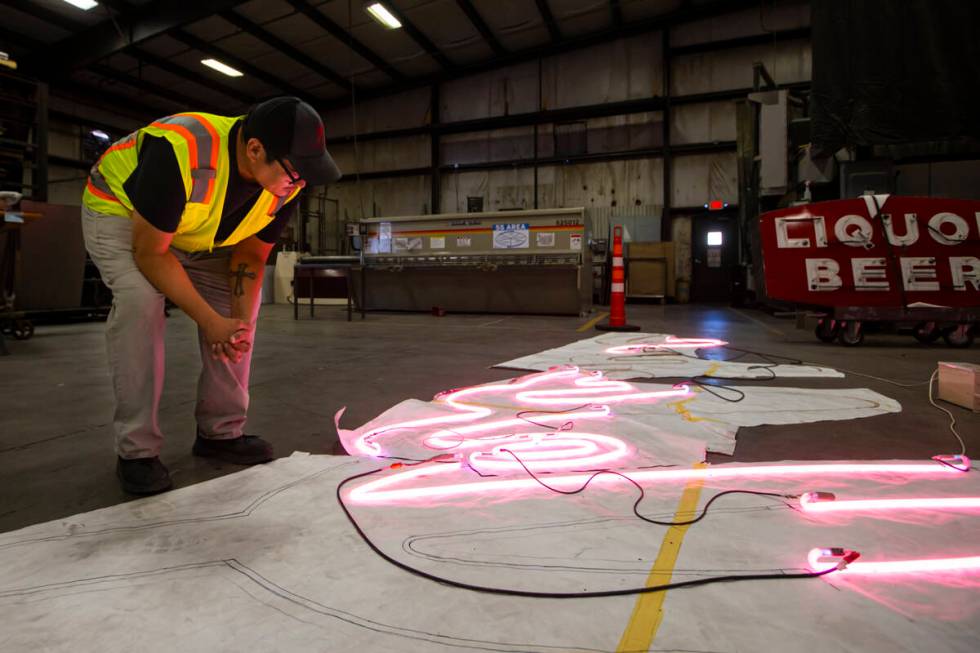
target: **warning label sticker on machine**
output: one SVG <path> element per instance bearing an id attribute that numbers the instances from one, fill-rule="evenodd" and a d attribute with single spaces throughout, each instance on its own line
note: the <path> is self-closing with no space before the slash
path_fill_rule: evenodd
<path id="1" fill-rule="evenodd" d="M 536 245 L 539 247 L 555 247 L 555 232 L 540 232 L 536 234 Z"/>
<path id="2" fill-rule="evenodd" d="M 445 239 L 444 235 L 439 237 L 430 237 L 430 249 L 445 249 Z"/>
<path id="3" fill-rule="evenodd" d="M 393 240 L 395 252 L 406 251 L 417 251 L 422 249 L 422 237 L 395 237 Z"/>
<path id="4" fill-rule="evenodd" d="M 580 250 L 582 243 L 582 234 L 570 234 L 570 249 L 575 250 Z"/>
<path id="5" fill-rule="evenodd" d="M 391 230 L 391 222 L 381 222 L 379 225 L 379 231 L 376 250 L 379 253 L 389 253 L 392 251 Z"/>
<path id="6" fill-rule="evenodd" d="M 472 243 L 471 237 L 461 236 L 456 238 L 456 243 L 457 247 L 471 247 Z"/>
<path id="7" fill-rule="evenodd" d="M 528 248 L 530 244 L 529 231 L 529 224 L 497 224 L 493 225 L 493 248 L 511 249 L 520 248 Z"/>

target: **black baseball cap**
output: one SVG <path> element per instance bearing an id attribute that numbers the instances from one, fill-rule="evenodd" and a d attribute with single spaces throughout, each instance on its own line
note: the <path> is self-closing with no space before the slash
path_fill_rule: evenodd
<path id="1" fill-rule="evenodd" d="M 253 137 L 259 139 L 265 148 L 269 159 L 288 159 L 300 177 L 312 186 L 334 183 L 341 178 L 342 173 L 326 148 L 323 123 L 317 111 L 307 103 L 295 97 L 277 97 L 255 105 L 246 116 L 243 128 L 243 135 L 246 141 Z"/>

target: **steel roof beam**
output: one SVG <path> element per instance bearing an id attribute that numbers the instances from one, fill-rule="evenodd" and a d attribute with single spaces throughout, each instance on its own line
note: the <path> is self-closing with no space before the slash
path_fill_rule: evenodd
<path id="1" fill-rule="evenodd" d="M 496 56 L 503 56 L 508 53 L 503 47 L 470 1 L 471 0 L 457 0 L 458 5 L 491 48 Z"/>
<path id="2" fill-rule="evenodd" d="M 388 62 L 358 40 L 351 34 L 304 0 L 287 0 L 297 11 L 305 16 L 363 58 L 371 63 L 395 81 L 405 80 L 405 75 L 397 70 Z"/>
<path id="3" fill-rule="evenodd" d="M 546 0 L 535 0 L 539 12 L 548 30 L 550 37 L 553 42 L 561 41 L 563 37 Z"/>
<path id="4" fill-rule="evenodd" d="M 620 0 L 610 0 L 611 23 L 616 27 L 622 25 L 623 21 L 623 15 Z"/>
<path id="5" fill-rule="evenodd" d="M 6 0 L 5 4 L 22 13 L 32 16 L 66 31 L 74 33 L 85 28 L 85 24 L 43 6 L 24 0 Z"/>
<path id="6" fill-rule="evenodd" d="M 219 13 L 219 16 L 230 23 L 316 73 L 336 84 L 345 88 L 350 88 L 351 81 L 330 68 L 318 62 L 308 55 L 244 17 L 233 11 L 229 10 Z"/>
<path id="7" fill-rule="evenodd" d="M 51 46 L 38 60 L 37 67 L 49 74 L 60 70 L 80 68 L 136 44 L 185 25 L 205 18 L 240 4 L 244 0 L 196 0 L 192 2 L 173 2 L 169 0 L 156 0 L 140 6 L 133 5 L 131 10 L 76 33 Z M 116 8 L 121 6 L 117 3 L 112 3 Z"/>
<path id="8" fill-rule="evenodd" d="M 309 94 L 276 76 L 261 69 L 236 56 L 213 45 L 183 30 L 175 30 L 170 33 L 172 37 L 190 47 L 217 59 L 271 86 L 275 87 L 309 102 L 316 103 L 315 99 L 310 98 Z"/>
<path id="9" fill-rule="evenodd" d="M 103 77 L 152 94 L 160 98 L 182 104 L 188 107 L 206 108 L 210 110 L 219 110 L 216 105 L 203 102 L 199 99 L 176 92 L 166 87 L 127 74 L 123 72 L 102 64 L 90 65 L 87 69 Z"/>
<path id="10" fill-rule="evenodd" d="M 448 69 L 453 67 L 452 63 L 437 47 L 433 42 L 412 23 L 402 11 L 395 7 L 391 0 L 388 0 L 384 6 L 401 22 L 402 27 L 411 39 L 418 45 L 444 69 Z"/>
<path id="11" fill-rule="evenodd" d="M 652 32 L 677 24 L 681 24 L 711 16 L 730 13 L 758 6 L 757 0 L 715 0 L 704 4 L 687 5 L 666 14 L 626 23 L 617 28 L 611 27 L 600 31 L 567 38 L 558 43 L 551 43 L 510 53 L 495 60 L 463 65 L 431 75 L 409 79 L 405 82 L 371 90 L 358 96 L 358 101 L 383 97 L 413 89 L 505 67 L 599 44 Z M 327 101 L 324 105 L 325 110 L 337 108 L 351 104 L 351 97 Z"/>
<path id="12" fill-rule="evenodd" d="M 169 60 L 155 55 L 138 48 L 132 48 L 125 53 L 135 58 L 145 65 L 157 68 L 175 76 L 218 92 L 228 97 L 236 100 L 244 104 L 250 104 L 255 102 L 256 98 L 234 87 L 204 77 L 196 74 L 192 71 Z"/>

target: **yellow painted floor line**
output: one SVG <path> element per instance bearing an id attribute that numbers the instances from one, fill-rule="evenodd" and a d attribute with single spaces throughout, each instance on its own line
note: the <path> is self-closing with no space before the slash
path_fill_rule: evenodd
<path id="1" fill-rule="evenodd" d="M 592 328 L 600 321 L 609 315 L 609 312 L 604 312 L 577 328 L 577 332 L 583 332 L 588 330 Z"/>
<path id="2" fill-rule="evenodd" d="M 617 652 L 648 651 L 655 638 L 663 617 L 663 607 L 667 591 L 639 594 L 631 617 L 617 648 Z M 666 532 L 657 557 L 646 582 L 647 587 L 669 584 L 684 536 L 689 526 L 672 526 Z M 689 519 L 698 506 L 703 479 L 692 479 L 686 486 L 681 497 L 675 516 L 674 521 Z M 701 462 L 695 468 L 706 467 Z"/>

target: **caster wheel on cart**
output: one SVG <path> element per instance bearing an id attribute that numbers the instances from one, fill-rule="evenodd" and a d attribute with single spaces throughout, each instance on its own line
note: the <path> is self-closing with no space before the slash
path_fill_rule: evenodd
<path id="1" fill-rule="evenodd" d="M 942 336 L 947 345 L 954 348 L 967 348 L 972 345 L 974 338 L 973 330 L 970 324 L 959 324 L 943 331 Z"/>
<path id="2" fill-rule="evenodd" d="M 935 322 L 920 322 L 914 327 L 913 334 L 914 338 L 921 343 L 926 344 L 931 344 L 935 342 L 942 336 L 942 332 Z"/>
<path id="3" fill-rule="evenodd" d="M 13 322 L 12 330 L 12 334 L 15 339 L 22 340 L 30 339 L 33 335 L 34 331 L 34 325 L 30 320 L 22 319 L 18 319 Z"/>
<path id="4" fill-rule="evenodd" d="M 840 330 L 838 338 L 840 343 L 845 346 L 858 346 L 863 342 L 864 336 L 861 321 L 850 321 L 843 324 Z"/>
<path id="5" fill-rule="evenodd" d="M 821 342 L 828 343 L 832 343 L 838 336 L 841 326 L 841 322 L 828 317 L 820 319 L 815 329 L 815 335 Z"/>

